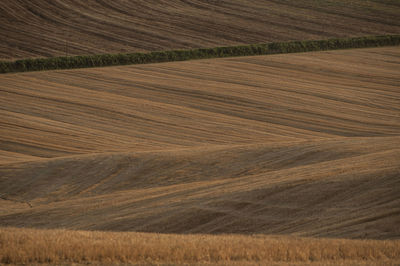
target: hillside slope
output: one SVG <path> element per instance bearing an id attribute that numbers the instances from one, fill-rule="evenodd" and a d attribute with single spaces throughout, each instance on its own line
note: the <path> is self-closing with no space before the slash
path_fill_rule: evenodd
<path id="1" fill-rule="evenodd" d="M 157 0 L 150 1 L 98 0 L 83 1 L 69 0 L 55 1 L 43 0 L 31 1 L 0 1 L 0 34 L 2 38 L 0 45 L 0 59 L 11 59 L 31 57 L 41 57 L 88 54 L 146 51 L 221 46 L 276 41 L 315 39 L 400 33 L 400 23 L 398 19 L 400 3 L 390 0 L 369 1 L 357 0 L 353 1 L 335 0 L 320 1 L 292 0 L 278 1 L 274 0 L 262 1 L 255 0 L 213 1 L 197 0 L 193 1 L 171 0 L 167 1 Z"/>
<path id="2" fill-rule="evenodd" d="M 10 199 L 29 201 L 33 208 L 21 202 L 13 206 L 3 206 L 0 225 L 25 227 L 157 232 L 168 233 L 239 233 L 292 234 L 304 236 L 391 239 L 400 237 L 398 225 L 400 221 L 400 183 L 398 178 L 400 155 L 400 137 L 390 137 L 304 143 L 278 146 L 260 145 L 253 147 L 237 147 L 226 149 L 214 149 L 133 154 L 117 154 L 64 158 L 3 166 L 0 171 L 3 176 L 1 184 Z"/>
<path id="3" fill-rule="evenodd" d="M 192 61 L 187 62 L 33 73 L 6 74 L 0 76 L 0 136 L 0 226 L 6 226 L 176 233 L 242 233 L 293 234 L 303 236 L 388 239 L 399 238 L 400 207 L 400 99 L 400 49 L 396 47 Z"/>

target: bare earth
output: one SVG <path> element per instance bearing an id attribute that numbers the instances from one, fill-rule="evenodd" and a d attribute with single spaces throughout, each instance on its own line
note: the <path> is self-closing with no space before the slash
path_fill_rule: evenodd
<path id="1" fill-rule="evenodd" d="M 309 265 L 397 265 L 400 261 L 400 47 L 378 48 L 192 61 L 173 63 L 0 75 L 0 263 L 98 264 L 109 265 L 127 264 L 240 265 L 302 264 Z M 137 231 L 120 233 L 103 231 Z"/>
<path id="2" fill-rule="evenodd" d="M 249 57 L 93 69 L 12 74 L 0 75 L 0 195 L 0 226 L 176 233 L 226 233 L 291 235 L 313 237 L 396 239 L 400 237 L 400 71 L 400 47 L 389 47 L 299 54 Z"/>
<path id="3" fill-rule="evenodd" d="M 321 1 L 299 0 L 215 0 L 211 1 L 201 0 L 153 0 L 149 1 L 135 0 L 90 0 L 86 1 L 72 0 L 55 1 L 51 0 L 5 0 L 0 2 L 0 59 L 15 59 L 19 58 L 127 52 L 221 46 L 276 41 L 298 40 L 388 34 L 400 34 L 400 2 L 393 0 L 325 0 Z"/>

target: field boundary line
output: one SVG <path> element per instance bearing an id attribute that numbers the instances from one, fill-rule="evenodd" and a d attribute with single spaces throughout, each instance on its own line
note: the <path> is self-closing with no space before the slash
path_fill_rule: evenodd
<path id="1" fill-rule="evenodd" d="M 339 38 L 320 40 L 292 41 L 286 42 L 276 42 L 235 46 L 181 50 L 158 51 L 145 53 L 131 53 L 109 54 L 87 55 L 62 57 L 34 58 L 22 59 L 14 61 L 0 61 L 0 73 L 7 73 L 52 70 L 100 67 L 139 64 L 159 63 L 191 60 L 233 57 L 292 53 L 346 49 L 392 46 L 400 45 L 400 35 L 381 35 L 379 36 L 371 36 L 347 38 Z"/>

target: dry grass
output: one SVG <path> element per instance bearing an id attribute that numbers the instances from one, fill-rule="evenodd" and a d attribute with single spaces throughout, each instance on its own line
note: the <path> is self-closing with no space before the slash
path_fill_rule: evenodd
<path id="1" fill-rule="evenodd" d="M 388 34 L 400 34 L 400 23 L 397 16 L 400 11 L 399 3 L 389 0 L 373 1 L 355 0 L 351 1 L 341 0 L 311 1 L 306 0 L 270 1 L 249 0 L 245 1 L 233 0 L 207 1 L 203 0 L 187 1 L 172 0 L 166 1 L 113 0 L 99 1 L 92 0 L 83 2 L 74 0 L 53 1 L 43 0 L 0 1 L 0 36 L 4 36 L 0 45 L 0 58 L 21 58 L 41 56 L 57 56 L 100 53 L 110 53 L 204 47 L 209 47 L 266 42 L 271 41 L 280 41 Z"/>
<path id="2" fill-rule="evenodd" d="M 29 263 L 49 263 L 53 264 L 66 263 L 117 263 L 146 263 L 160 264 L 164 263 L 181 264 L 204 263 L 202 264 L 247 263 L 264 264 L 274 262 L 297 263 L 333 263 L 337 264 L 358 263 L 380 263 L 388 264 L 400 262 L 400 240 L 385 241 L 301 238 L 293 237 L 254 235 L 255 236 L 227 235 L 214 236 L 210 235 L 173 235 L 142 233 L 127 233 L 87 231 L 43 230 L 12 228 L 0 228 L 0 262 L 16 264 Z"/>

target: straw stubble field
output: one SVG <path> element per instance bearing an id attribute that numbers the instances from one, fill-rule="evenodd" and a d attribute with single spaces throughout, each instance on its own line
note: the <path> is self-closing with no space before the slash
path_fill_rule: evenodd
<path id="1" fill-rule="evenodd" d="M 0 230 L 0 243 L 7 243 L 6 247 L 2 248 L 2 263 L 30 263 L 30 260 L 40 263 L 58 264 L 63 263 L 78 263 L 89 264 L 93 262 L 101 264 L 123 264 L 136 263 L 158 265 L 162 264 L 213 265 L 248 265 L 252 263 L 260 265 L 282 265 L 287 263 L 325 265 L 347 265 L 351 264 L 388 265 L 400 262 L 400 240 L 392 241 L 362 240 L 308 238 L 256 235 L 251 236 L 239 235 L 187 235 L 143 233 L 94 232 L 84 231 L 19 229 L 9 228 Z"/>
<path id="2" fill-rule="evenodd" d="M 1 137 L 0 150 L 0 256 L 2 263 L 89 263 L 197 263 L 212 264 L 275 263 L 391 264 L 399 263 L 400 183 L 400 90 L 400 51 L 398 47 L 388 47 L 325 52 L 218 59 L 132 66 L 0 75 Z M 134 231 L 142 233 L 120 233 L 103 231 Z"/>

